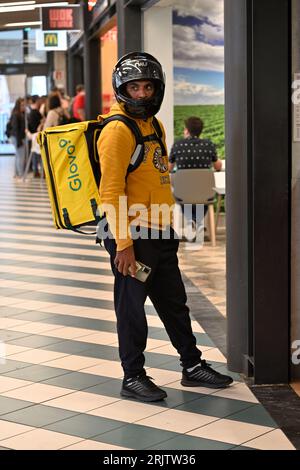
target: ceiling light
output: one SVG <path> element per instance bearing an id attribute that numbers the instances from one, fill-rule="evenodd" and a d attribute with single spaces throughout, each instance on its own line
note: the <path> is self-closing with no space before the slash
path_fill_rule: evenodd
<path id="1" fill-rule="evenodd" d="M 43 23 L 40 21 L 35 21 L 31 22 L 26 22 L 14 23 L 10 23 L 3 25 L 6 27 L 11 27 L 28 26 L 35 26 L 40 25 Z"/>
<path id="2" fill-rule="evenodd" d="M 21 11 L 28 11 L 40 8 L 56 6 L 55 7 L 65 6 L 69 6 L 68 2 L 59 2 L 59 5 L 56 1 L 56 3 L 51 2 L 53 3 L 36 4 L 32 5 L 21 5 L 13 6 L 13 4 L 10 5 L 12 6 L 4 7 L 3 8 L 3 4 L 0 4 L 0 13 L 7 13 Z"/>
<path id="3" fill-rule="evenodd" d="M 70 4 L 67 2 L 53 2 L 55 3 L 51 2 L 53 3 L 46 3 L 34 5 L 36 6 L 34 8 L 53 7 L 52 6 L 54 7 L 67 6 Z"/>
<path id="4" fill-rule="evenodd" d="M 36 2 L 35 0 L 31 0 L 29 1 L 25 1 L 13 2 L 1 3 L 1 7 L 8 7 L 13 6 L 24 5 L 35 4 Z"/>
<path id="5" fill-rule="evenodd" d="M 17 6 L 5 7 L 5 8 L 1 6 L 0 9 L 0 13 L 7 13 L 21 11 L 28 11 L 33 10 L 37 7 L 34 5 L 23 5 L 21 6 Z"/>

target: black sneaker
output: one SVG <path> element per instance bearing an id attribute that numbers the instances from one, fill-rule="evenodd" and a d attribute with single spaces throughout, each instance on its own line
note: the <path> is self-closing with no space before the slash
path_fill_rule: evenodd
<path id="1" fill-rule="evenodd" d="M 124 379 L 121 391 L 121 395 L 128 398 L 134 398 L 141 401 L 146 402 L 151 402 L 158 401 L 162 400 L 167 397 L 166 392 L 155 385 L 145 373 L 140 375 L 132 378 Z"/>
<path id="2" fill-rule="evenodd" d="M 190 372 L 183 368 L 181 384 L 187 387 L 192 387 L 203 386 L 209 388 L 224 388 L 230 385 L 233 381 L 232 377 L 225 375 L 223 375 L 211 368 L 209 363 L 208 365 L 205 360 L 201 360 L 201 363 Z"/>

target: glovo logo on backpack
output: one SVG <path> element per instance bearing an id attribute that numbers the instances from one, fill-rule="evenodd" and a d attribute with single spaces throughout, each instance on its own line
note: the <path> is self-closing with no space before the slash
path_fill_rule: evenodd
<path id="1" fill-rule="evenodd" d="M 67 154 L 66 156 L 68 160 L 69 166 L 69 173 L 68 180 L 70 180 L 68 183 L 69 188 L 73 191 L 79 191 L 82 186 L 82 182 L 80 178 L 78 165 L 77 162 L 77 158 L 75 153 L 76 147 L 71 142 L 63 138 L 59 140 L 59 145 L 61 149 L 65 149 Z"/>

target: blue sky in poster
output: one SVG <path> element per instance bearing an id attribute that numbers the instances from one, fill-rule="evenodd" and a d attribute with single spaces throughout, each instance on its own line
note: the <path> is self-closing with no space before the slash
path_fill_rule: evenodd
<path id="1" fill-rule="evenodd" d="M 223 12 L 223 0 L 175 0 L 173 14 L 174 73 L 175 104 L 224 104 L 224 35 Z"/>

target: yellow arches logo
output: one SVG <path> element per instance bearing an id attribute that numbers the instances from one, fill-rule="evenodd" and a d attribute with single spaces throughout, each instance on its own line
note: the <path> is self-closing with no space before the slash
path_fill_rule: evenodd
<path id="1" fill-rule="evenodd" d="M 58 34 L 53 32 L 49 33 L 45 33 L 44 36 L 44 46 L 47 47 L 53 47 L 58 46 Z"/>

